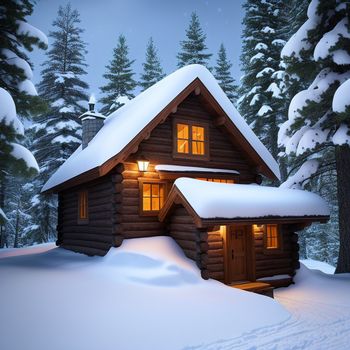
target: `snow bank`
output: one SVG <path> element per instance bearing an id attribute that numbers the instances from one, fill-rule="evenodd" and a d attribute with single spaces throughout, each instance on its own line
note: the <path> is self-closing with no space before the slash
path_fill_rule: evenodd
<path id="1" fill-rule="evenodd" d="M 205 219 L 214 218 L 236 219 L 237 218 L 262 218 L 271 216 L 284 217 L 329 216 L 329 207 L 324 200 L 316 194 L 305 191 L 254 185 L 231 184 L 207 182 L 188 178 L 180 178 L 175 181 L 174 185 L 179 189 L 191 206 L 200 217 Z"/>
<path id="2" fill-rule="evenodd" d="M 350 274 L 336 275 L 327 275 L 318 271 L 309 270 L 302 264 L 294 279 L 296 283 L 288 287 L 275 290 L 275 299 L 285 307 L 292 314 L 291 318 L 281 324 L 260 329 L 253 329 L 242 337 L 234 337 L 224 340 L 220 340 L 207 344 L 203 344 L 189 348 L 193 350 L 244 349 L 274 350 L 289 350 L 293 349 L 306 350 L 344 350 L 349 348 L 350 310 L 349 290 L 350 282 Z"/>
<path id="3" fill-rule="evenodd" d="M 302 263 L 294 279 L 295 285 L 288 288 L 287 294 L 291 297 L 301 299 L 305 301 L 310 300 L 320 302 L 329 303 L 330 301 L 334 304 L 341 305 L 346 305 L 350 306 L 349 303 L 350 274 L 340 274 L 334 275 L 315 270 L 314 269 L 310 270 L 305 266 Z M 318 261 L 317 265 L 319 270 L 320 265 Z"/>
<path id="4" fill-rule="evenodd" d="M 269 152 L 257 137 L 237 111 L 221 88 L 211 73 L 204 66 L 194 64 L 184 67 L 176 71 L 143 92 L 110 115 L 105 121 L 104 125 L 83 151 L 80 147 L 53 175 L 44 186 L 42 190 L 44 191 L 56 186 L 78 175 L 101 165 L 106 161 L 121 152 L 127 144 L 147 126 L 154 118 L 161 111 L 182 91 L 197 78 L 204 84 L 235 125 L 275 175 L 279 178 L 280 174 L 278 165 Z"/>
<path id="5" fill-rule="evenodd" d="M 120 349 L 127 350 L 143 349 L 164 350 L 181 349 L 195 344 L 244 335 L 249 330 L 283 323 L 290 315 L 273 299 L 229 287 L 213 280 L 203 281 L 194 262 L 186 258 L 181 250 L 170 237 L 154 237 L 141 239 L 125 240 L 120 248 L 112 248 L 105 257 L 89 257 L 58 248 L 32 254 L 2 258 L 0 252 L 0 279 L 7 282 L 2 284 L 0 303 L 0 330 L 1 348 L 15 350 L 61 350 L 66 348 L 93 350 L 99 349 L 108 350 Z"/>
<path id="6" fill-rule="evenodd" d="M 323 262 L 311 259 L 301 259 L 300 262 L 308 268 L 308 269 L 321 271 L 322 272 L 324 273 L 333 275 L 335 271 L 335 267 L 325 262 Z"/>

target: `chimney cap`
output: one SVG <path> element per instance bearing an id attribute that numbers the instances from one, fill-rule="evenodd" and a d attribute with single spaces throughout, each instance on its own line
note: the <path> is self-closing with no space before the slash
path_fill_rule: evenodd
<path id="1" fill-rule="evenodd" d="M 83 120 L 88 119 L 93 119 L 97 118 L 101 119 L 105 119 L 107 117 L 102 114 L 96 111 L 95 110 L 95 106 L 96 100 L 94 94 L 91 94 L 91 95 L 88 102 L 89 106 L 89 108 L 86 112 L 79 116 L 79 119 Z"/>

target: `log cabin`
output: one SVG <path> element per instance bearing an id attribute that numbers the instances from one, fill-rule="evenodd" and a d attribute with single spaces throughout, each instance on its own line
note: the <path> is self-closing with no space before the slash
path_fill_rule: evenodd
<path id="1" fill-rule="evenodd" d="M 262 186 L 262 179 L 279 180 L 280 174 L 278 164 L 239 114 L 209 71 L 201 65 L 190 65 L 176 71 L 137 96 L 106 118 L 94 110 L 94 104 L 90 103 L 89 110 L 80 117 L 82 121 L 82 144 L 51 177 L 43 188 L 43 192 L 58 193 L 58 205 L 57 246 L 90 255 L 105 255 L 111 247 L 119 247 L 125 239 L 166 235 L 174 239 L 187 257 L 195 261 L 204 279 L 212 278 L 227 284 L 246 282 L 267 282 L 274 287 L 291 285 L 299 262 L 297 232 L 313 222 L 326 222 L 330 216 L 326 203 L 315 194 L 299 190 Z"/>

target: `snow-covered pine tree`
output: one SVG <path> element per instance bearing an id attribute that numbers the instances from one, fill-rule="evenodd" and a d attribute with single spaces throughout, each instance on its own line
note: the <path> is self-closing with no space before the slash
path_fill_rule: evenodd
<path id="1" fill-rule="evenodd" d="M 350 168 L 350 99 L 349 95 L 350 85 L 350 5 L 339 0 L 328 1 L 312 0 L 308 8 L 306 21 L 287 43 L 282 52 L 283 58 L 292 58 L 299 63 L 295 66 L 296 70 L 300 69 L 305 61 L 304 70 L 308 63 L 313 61 L 317 63 L 318 73 L 309 87 L 295 95 L 289 107 L 288 120 L 280 127 L 279 141 L 285 146 L 287 153 L 295 154 L 303 159 L 303 164 L 298 170 L 288 181 L 286 185 L 296 187 L 305 185 L 312 177 L 329 170 L 330 160 L 334 159 L 337 173 L 337 194 L 339 209 L 339 230 L 340 242 L 339 255 L 336 272 L 350 272 L 350 219 L 349 215 L 350 207 L 350 180 L 349 176 Z"/>
<path id="2" fill-rule="evenodd" d="M 218 82 L 221 87 L 233 104 L 236 102 L 238 95 L 238 87 L 235 83 L 235 80 L 232 78 L 230 70 L 233 64 L 227 59 L 227 55 L 226 50 L 223 44 L 221 44 L 218 53 L 216 64 L 214 68 L 214 75 Z"/>
<path id="3" fill-rule="evenodd" d="M 80 14 L 69 5 L 59 7 L 57 17 L 53 22 L 53 30 L 49 35 L 53 41 L 50 49 L 47 53 L 47 60 L 43 63 L 42 79 L 39 85 L 40 96 L 48 103 L 48 111 L 36 117 L 32 129 L 32 149 L 39 163 L 41 172 L 33 184 L 33 198 L 30 213 L 34 219 L 27 231 L 31 242 L 44 242 L 53 238 L 55 233 L 56 217 L 56 196 L 49 194 L 40 194 L 41 188 L 51 175 L 75 150 L 80 145 L 81 129 L 78 117 L 84 110 L 81 103 L 89 98 L 86 92 L 88 85 L 82 78 L 86 74 L 85 67 L 87 66 L 85 62 L 86 46 L 81 37 L 83 30 L 80 26 Z"/>
<path id="4" fill-rule="evenodd" d="M 324 167 L 320 175 L 315 175 L 308 184 L 308 188 L 313 191 L 318 193 L 327 200 L 331 208 L 331 216 L 330 221 L 326 224 L 314 224 L 310 227 L 298 233 L 299 237 L 300 255 L 304 258 L 308 258 L 325 261 L 333 265 L 337 264 L 335 257 L 338 253 L 339 247 L 338 212 L 336 195 L 336 174 L 334 156 L 334 152 L 328 152 L 329 160 L 327 169 Z M 288 57 L 284 55 L 282 63 L 285 69 L 284 79 L 285 87 L 285 102 L 287 106 L 286 111 L 292 99 L 299 91 L 307 88 L 312 82 L 317 73 L 318 64 L 309 55 L 301 53 L 303 60 L 296 59 L 294 56 Z M 290 0 L 290 8 L 288 16 L 289 20 L 286 24 L 286 32 L 289 38 L 307 21 L 307 10 L 310 0 Z M 288 166 L 287 177 L 302 165 L 304 161 L 303 157 L 298 157 L 290 153 L 282 158 L 288 160 Z M 324 239 L 326 235 L 329 239 Z"/>
<path id="5" fill-rule="evenodd" d="M 143 70 L 139 84 L 142 88 L 142 92 L 148 88 L 163 78 L 165 75 L 161 66 L 160 61 L 157 50 L 154 44 L 153 38 L 151 37 L 147 45 L 145 62 L 142 64 Z"/>
<path id="6" fill-rule="evenodd" d="M 28 23 L 26 18 L 32 14 L 33 6 L 32 1 L 22 1 L 8 0 L 0 6 L 0 106 L 0 232 L 0 248 L 7 244 L 7 236 L 4 224 L 6 220 L 6 205 L 10 200 L 10 182 L 15 181 L 14 177 L 30 176 L 38 172 L 38 165 L 32 154 L 23 146 L 24 134 L 24 127 L 17 114 L 23 117 L 27 117 L 36 112 L 41 105 L 38 99 L 36 90 L 31 80 L 33 76 L 31 66 L 26 51 L 32 51 L 34 45 L 43 49 L 47 47 L 47 38 L 42 32 Z"/>
<path id="7" fill-rule="evenodd" d="M 208 62 L 212 55 L 212 54 L 207 53 L 207 47 L 205 43 L 206 37 L 201 27 L 198 16 L 194 11 L 191 15 L 190 23 L 186 31 L 186 39 L 180 42 L 181 47 L 181 51 L 177 55 L 178 63 L 177 65 L 179 68 L 190 64 L 200 64 L 205 66 L 209 69 L 209 64 Z"/>
<path id="8" fill-rule="evenodd" d="M 243 45 L 241 59 L 241 63 L 244 74 L 240 91 L 241 97 L 238 101 L 239 110 L 254 131 L 272 154 L 275 159 L 278 159 L 279 150 L 277 145 L 278 125 L 286 119 L 286 107 L 284 101 L 284 95 L 283 70 L 280 65 L 280 55 L 281 49 L 285 43 L 286 36 L 285 29 L 286 18 L 285 13 L 285 4 L 277 0 L 268 0 L 264 1 L 256 0 L 248 0 L 244 5 L 245 11 L 243 37 Z M 281 168 L 282 178 L 285 171 Z"/>
<path id="9" fill-rule="evenodd" d="M 107 81 L 106 85 L 102 86 L 100 89 L 104 96 L 100 101 L 103 105 L 100 113 L 107 115 L 113 112 L 119 108 L 124 104 L 123 101 L 134 97 L 133 91 L 137 84 L 133 77 L 134 73 L 131 67 L 135 61 L 129 58 L 129 50 L 125 36 L 121 34 L 118 38 L 118 42 L 117 46 L 113 51 L 113 57 L 109 65 L 106 65 L 107 71 L 103 76 Z"/>

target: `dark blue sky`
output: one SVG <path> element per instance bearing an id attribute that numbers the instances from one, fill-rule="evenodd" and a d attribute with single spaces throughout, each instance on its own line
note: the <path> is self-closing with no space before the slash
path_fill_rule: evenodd
<path id="1" fill-rule="evenodd" d="M 211 64 L 214 65 L 220 43 L 223 42 L 227 49 L 229 58 L 233 64 L 232 73 L 236 80 L 240 78 L 239 63 L 243 11 L 242 6 L 243 0 L 71 0 L 72 7 L 78 10 L 81 16 L 81 27 L 85 29 L 83 38 L 88 44 L 88 53 L 86 59 L 89 66 L 86 80 L 89 84 L 91 93 L 99 94 L 99 87 L 104 84 L 103 74 L 106 66 L 112 57 L 112 50 L 116 46 L 118 34 L 122 33 L 126 36 L 130 51 L 130 58 L 136 59 L 134 67 L 137 80 L 144 60 L 146 44 L 150 36 L 153 36 L 165 72 L 170 73 L 176 69 L 176 55 L 180 49 L 179 42 L 185 38 L 185 30 L 188 25 L 191 12 L 196 11 L 199 17 L 203 29 L 207 36 L 207 46 L 213 55 Z M 27 21 L 47 34 L 52 28 L 52 23 L 56 16 L 59 5 L 64 5 L 68 1 L 52 0 L 38 0 L 33 14 Z M 34 66 L 34 82 L 37 83 L 40 79 L 40 65 L 45 59 L 45 54 L 40 50 L 35 50 L 30 56 Z"/>

